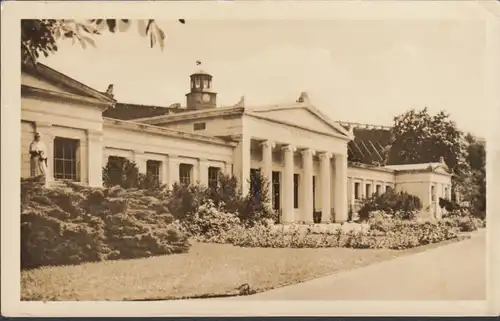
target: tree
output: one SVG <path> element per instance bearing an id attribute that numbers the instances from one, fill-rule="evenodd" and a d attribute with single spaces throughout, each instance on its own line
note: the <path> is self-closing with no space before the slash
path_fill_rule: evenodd
<path id="1" fill-rule="evenodd" d="M 418 111 L 413 109 L 394 118 L 394 125 L 392 129 L 394 140 L 389 153 L 389 164 L 404 164 L 436 162 L 440 160 L 440 157 L 444 157 L 445 162 L 453 171 L 458 170 L 459 164 L 464 163 L 465 145 L 463 139 L 463 133 L 457 128 L 455 123 L 449 119 L 449 114 L 442 111 L 433 116 L 429 114 L 427 108 Z"/>
<path id="2" fill-rule="evenodd" d="M 119 32 L 124 32 L 128 30 L 132 24 L 132 20 L 126 19 L 93 19 L 85 21 L 79 21 L 67 19 L 58 20 L 56 19 L 25 19 L 21 21 L 21 61 L 24 63 L 31 61 L 35 64 L 41 53 L 46 57 L 54 53 L 58 50 L 57 42 L 62 39 L 72 39 L 75 43 L 77 40 L 84 49 L 89 45 L 96 47 L 93 36 L 102 34 L 103 31 L 108 31 L 112 33 Z M 150 46 L 154 47 L 157 43 L 163 51 L 165 36 L 164 30 L 159 28 L 153 19 L 147 20 L 138 20 L 137 23 L 139 34 L 144 37 L 148 36 L 150 41 Z M 185 23 L 185 19 L 177 19 L 181 23 Z"/>

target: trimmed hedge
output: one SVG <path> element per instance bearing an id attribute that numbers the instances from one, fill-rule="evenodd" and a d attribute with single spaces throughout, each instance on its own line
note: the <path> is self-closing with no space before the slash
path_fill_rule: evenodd
<path id="1" fill-rule="evenodd" d="M 132 189 L 126 190 L 120 187 L 104 188 L 91 188 L 68 184 L 68 188 L 50 189 L 44 188 L 39 180 L 35 179 L 22 180 L 21 187 L 21 268 L 31 268 L 41 266 L 75 264 L 94 261 L 135 258 L 159 255 L 187 252 L 189 248 L 188 237 L 172 224 L 174 218 L 168 211 L 166 202 L 161 200 L 161 192 Z"/>

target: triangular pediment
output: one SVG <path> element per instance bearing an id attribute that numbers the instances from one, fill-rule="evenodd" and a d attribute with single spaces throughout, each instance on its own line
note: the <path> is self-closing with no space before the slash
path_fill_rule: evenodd
<path id="1" fill-rule="evenodd" d="M 112 102 L 115 100 L 107 95 L 83 84 L 66 75 L 56 71 L 45 65 L 37 63 L 36 67 L 31 65 L 29 66 L 23 66 L 21 77 L 21 85 L 31 87 L 37 89 L 58 93 L 74 95 L 94 99 L 105 102 Z"/>
<path id="2" fill-rule="evenodd" d="M 344 128 L 328 119 L 313 107 L 299 103 L 298 105 L 269 107 L 265 108 L 252 109 L 251 112 L 259 116 L 267 118 L 271 120 L 284 122 L 285 123 L 295 125 L 303 128 L 335 135 L 341 135 L 347 137 L 351 136 Z"/>

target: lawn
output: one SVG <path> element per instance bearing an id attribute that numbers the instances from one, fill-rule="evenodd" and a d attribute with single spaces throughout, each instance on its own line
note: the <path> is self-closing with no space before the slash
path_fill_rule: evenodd
<path id="1" fill-rule="evenodd" d="M 238 287 L 245 284 L 250 286 L 251 291 L 259 292 L 278 287 L 303 281 L 333 273 L 391 259 L 397 256 L 420 251 L 450 242 L 445 242 L 401 251 L 395 250 L 331 248 L 307 249 L 242 248 L 223 244 L 194 243 L 189 253 L 132 260 L 109 261 L 71 266 L 47 267 L 21 272 L 21 300 L 27 300 L 158 300 L 229 295 L 239 294 Z"/>

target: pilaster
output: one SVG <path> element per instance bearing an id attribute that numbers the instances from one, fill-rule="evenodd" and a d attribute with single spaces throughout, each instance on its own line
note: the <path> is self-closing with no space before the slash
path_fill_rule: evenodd
<path id="1" fill-rule="evenodd" d="M 170 189 L 174 183 L 178 183 L 179 181 L 179 160 L 177 155 L 169 155 L 168 158 L 168 185 Z"/>
<path id="2" fill-rule="evenodd" d="M 208 171 L 209 163 L 207 159 L 199 159 L 198 162 L 198 179 L 194 182 L 199 181 L 201 185 L 208 186 Z"/>
<path id="3" fill-rule="evenodd" d="M 87 130 L 87 170 L 88 185 L 92 187 L 100 187 L 102 186 L 103 148 L 103 144 L 102 139 L 103 135 L 102 131 L 92 130 Z"/>

